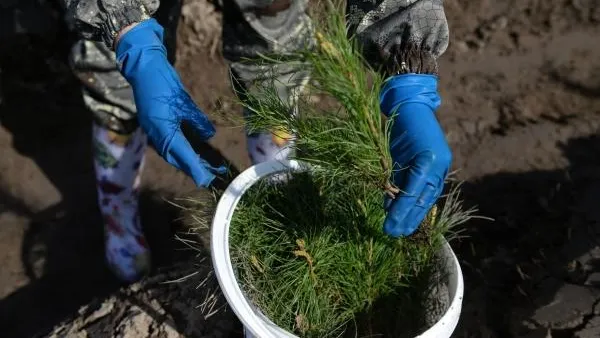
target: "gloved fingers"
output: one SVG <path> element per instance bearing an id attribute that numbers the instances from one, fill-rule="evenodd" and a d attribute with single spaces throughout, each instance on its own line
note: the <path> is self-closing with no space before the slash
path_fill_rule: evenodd
<path id="1" fill-rule="evenodd" d="M 425 188 L 426 182 L 424 177 L 418 177 L 412 176 L 412 180 L 408 181 L 411 186 L 405 191 L 401 191 L 391 203 L 384 225 L 384 229 L 386 233 L 394 237 L 396 237 L 407 234 L 405 229 L 406 225 L 405 223 L 410 212 L 417 204 L 420 197 L 420 193 Z M 414 170 L 411 167 L 409 171 Z M 401 188 L 399 189 L 403 190 L 405 189 Z"/>
<path id="2" fill-rule="evenodd" d="M 222 165 L 217 167 L 210 165 L 209 162 L 202 158 L 203 157 L 198 156 L 198 159 L 203 166 L 211 172 L 215 174 L 222 175 L 226 174 L 228 170 L 226 166 Z"/>
<path id="3" fill-rule="evenodd" d="M 216 132 L 214 126 L 207 116 L 192 102 L 194 109 L 189 109 L 184 116 L 184 120 L 188 122 L 191 129 L 197 133 L 205 141 L 213 137 Z"/>
<path id="4" fill-rule="evenodd" d="M 403 235 L 409 235 L 416 231 L 425 218 L 435 202 L 439 196 L 438 189 L 431 184 L 427 184 L 424 190 L 418 200 L 416 204 L 413 208 L 408 214 L 404 222 L 403 227 Z"/>
<path id="5" fill-rule="evenodd" d="M 395 237 L 410 234 L 406 232 L 414 225 L 414 221 L 408 224 L 408 216 L 415 207 L 425 202 L 421 197 L 428 184 L 431 169 L 433 165 L 435 157 L 431 152 L 425 152 L 416 156 L 409 167 L 398 172 L 394 176 L 397 185 L 400 190 L 396 197 L 391 203 L 384 225 L 384 229 L 387 234 Z"/>
<path id="6" fill-rule="evenodd" d="M 415 232 L 441 193 L 439 188 L 428 182 L 419 196 L 414 199 L 414 204 L 403 204 L 407 197 L 401 196 L 392 202 L 391 208 L 385 220 L 384 227 L 386 233 L 394 237 L 407 236 Z M 397 216 L 403 216 L 403 219 Z"/>
<path id="7" fill-rule="evenodd" d="M 384 201 L 384 209 L 387 213 L 388 210 L 389 212 L 392 205 L 395 200 L 391 198 L 386 193 Z M 416 200 L 416 205 L 420 206 L 424 206 L 430 198 L 426 196 L 428 196 L 428 194 L 424 195 L 421 195 L 419 199 Z M 425 191 L 429 191 L 426 186 Z M 437 197 L 436 196 L 433 200 L 437 199 Z M 402 191 L 399 193 L 403 193 Z"/>
<path id="8" fill-rule="evenodd" d="M 184 172 L 193 179 L 196 185 L 200 187 L 208 187 L 214 179 L 216 173 L 220 174 L 225 172 L 226 168 L 223 167 L 215 168 L 211 166 L 195 152 L 181 131 L 177 131 L 174 136 L 167 154 L 166 158 L 168 162 Z"/>
<path id="9" fill-rule="evenodd" d="M 430 209 L 439 197 L 441 193 L 441 189 L 440 184 L 433 184 L 432 182 L 428 182 L 425 186 L 418 199 L 415 206 L 424 208 L 428 210 Z"/>

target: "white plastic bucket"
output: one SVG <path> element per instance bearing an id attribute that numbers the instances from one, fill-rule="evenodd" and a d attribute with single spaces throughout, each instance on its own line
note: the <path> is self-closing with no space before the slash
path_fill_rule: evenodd
<path id="1" fill-rule="evenodd" d="M 237 282 L 230 258 L 229 241 L 229 234 L 230 224 L 237 205 L 243 195 L 251 186 L 265 177 L 279 173 L 305 170 L 306 166 L 295 160 L 285 160 L 260 163 L 249 168 L 236 177 L 226 190 L 218 203 L 212 224 L 211 235 L 211 252 L 214 269 L 221 288 L 230 306 L 244 326 L 247 337 L 270 338 L 298 338 L 298 337 L 280 328 L 263 315 L 246 297 Z M 439 338 L 450 337 L 457 326 L 461 311 L 464 288 L 462 271 L 458 261 L 449 244 L 445 242 L 442 249 L 442 255 L 446 261 L 448 280 L 447 285 L 449 293 L 450 305 L 439 321 L 421 334 L 418 338 Z"/>

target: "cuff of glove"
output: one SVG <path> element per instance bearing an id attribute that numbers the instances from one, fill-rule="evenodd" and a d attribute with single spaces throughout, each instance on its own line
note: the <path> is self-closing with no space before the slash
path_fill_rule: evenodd
<path id="1" fill-rule="evenodd" d="M 150 48 L 157 49 L 166 54 L 166 49 L 163 43 L 164 29 L 154 18 L 150 18 L 141 22 L 121 36 L 116 47 L 116 56 L 118 60 L 127 52 L 133 49 Z"/>
<path id="2" fill-rule="evenodd" d="M 117 9 L 108 11 L 103 21 L 104 23 L 102 31 L 102 39 L 106 45 L 110 48 L 114 47 L 114 42 L 122 28 L 130 25 L 150 18 L 147 9 L 136 1 L 132 2 L 123 2 L 123 5 L 114 7 Z"/>
<path id="3" fill-rule="evenodd" d="M 396 113 L 402 105 L 410 103 L 418 103 L 428 105 L 432 110 L 436 110 L 442 102 L 437 90 L 438 77 L 436 75 L 422 74 L 402 74 L 393 76 L 386 80 L 381 89 L 380 96 L 380 106 L 382 113 L 388 117 Z"/>
<path id="4" fill-rule="evenodd" d="M 138 63 L 142 60 L 143 52 L 152 51 L 157 52 L 163 55 L 166 63 L 167 61 L 167 52 L 163 42 L 163 37 L 164 31 L 162 27 L 153 17 L 140 23 L 124 34 L 119 40 L 116 50 L 117 65 L 121 72 L 128 80 L 134 68 L 140 68 Z M 127 62 L 129 58 L 136 61 Z M 145 58 L 146 61 L 152 58 Z"/>

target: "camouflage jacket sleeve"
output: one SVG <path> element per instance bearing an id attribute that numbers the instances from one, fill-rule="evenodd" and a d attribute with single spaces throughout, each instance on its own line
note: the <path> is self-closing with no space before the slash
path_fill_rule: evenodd
<path id="1" fill-rule="evenodd" d="M 90 40 L 103 41 L 107 46 L 112 47 L 115 37 L 121 29 L 133 23 L 139 22 L 152 16 L 157 10 L 161 0 L 61 0 L 63 6 L 66 10 L 66 20 L 70 27 L 83 37 Z"/>
<path id="2" fill-rule="evenodd" d="M 363 47 L 366 58 L 377 67 L 381 67 L 389 75 L 407 72 L 437 74 L 437 58 L 443 54 L 448 46 L 449 32 L 442 0 L 348 0 L 348 6 L 349 22 L 350 28 L 356 32 L 357 36 Z"/>

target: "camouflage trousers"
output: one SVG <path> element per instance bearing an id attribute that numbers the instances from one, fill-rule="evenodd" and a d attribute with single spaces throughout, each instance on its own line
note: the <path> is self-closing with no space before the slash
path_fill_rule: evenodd
<path id="1" fill-rule="evenodd" d="M 242 96 L 244 91 L 252 89 L 252 84 L 268 78 L 275 81 L 278 92 L 282 100 L 290 100 L 308 79 L 309 73 L 294 66 L 285 64 L 270 68 L 267 72 L 264 67 L 247 61 L 260 53 L 285 53 L 305 46 L 311 39 L 311 21 L 306 12 L 307 0 L 275 0 L 273 8 L 262 8 L 259 14 L 248 15 L 251 11 L 243 13 L 234 1 L 241 2 L 250 7 L 253 2 L 259 4 L 262 0 L 222 0 L 220 4 L 223 16 L 222 50 L 231 72 L 231 83 L 235 92 Z M 136 108 L 131 89 L 116 67 L 115 53 L 103 43 L 89 40 L 78 40 L 70 52 L 70 64 L 73 72 L 81 80 L 83 99 L 88 109 L 92 112 L 95 122 L 101 126 L 118 133 L 127 134 L 134 132 L 138 127 L 136 116 Z M 165 29 L 165 40 L 170 62 L 175 63 L 176 33 L 181 9 L 181 0 L 163 1 L 155 17 Z"/>

